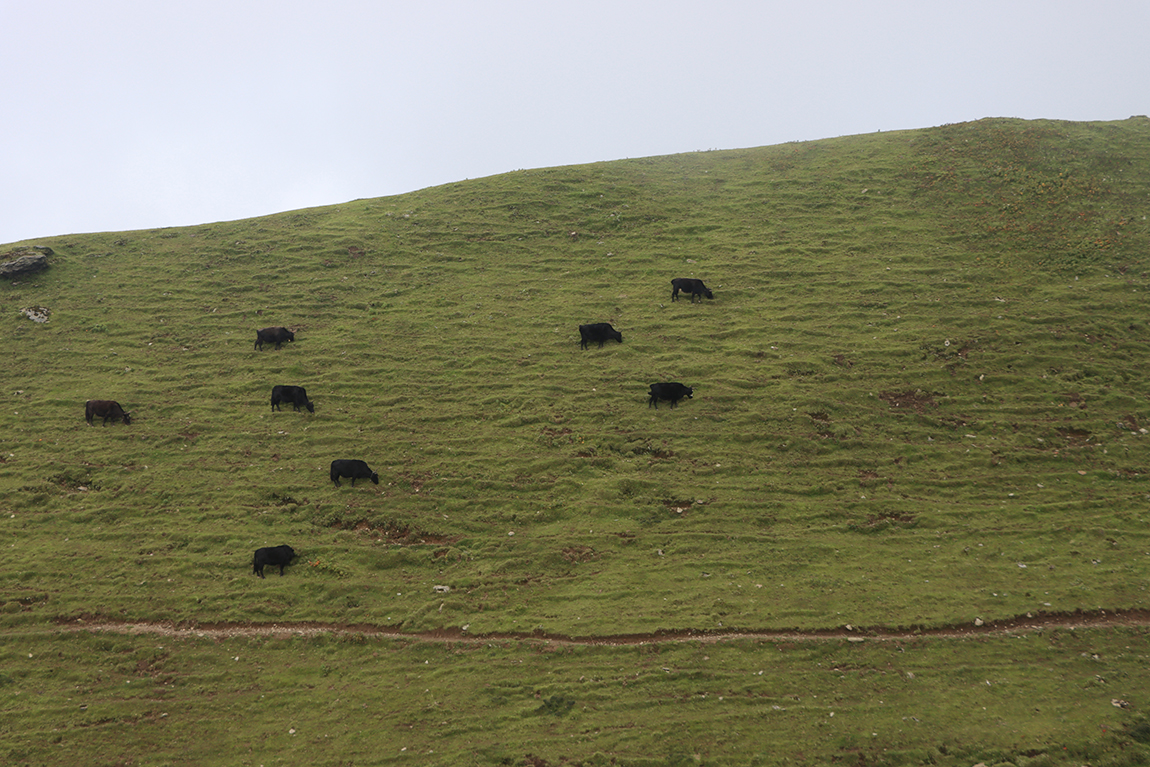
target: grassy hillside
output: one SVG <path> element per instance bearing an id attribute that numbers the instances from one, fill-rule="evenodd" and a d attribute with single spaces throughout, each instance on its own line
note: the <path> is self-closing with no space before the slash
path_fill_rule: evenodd
<path id="1" fill-rule="evenodd" d="M 676 631 L 936 627 L 1046 613 L 1147 608 L 1150 385 L 1140 366 L 1148 350 L 1150 119 L 1108 123 L 988 120 L 923 130 L 510 173 L 391 197 L 192 228 L 50 237 L 0 248 L 51 247 L 51 269 L 1 288 L 5 407 L 0 413 L 1 629 L 54 646 L 64 640 L 41 629 L 58 621 L 294 622 L 589 638 Z M 722 750 L 705 750 L 708 710 L 678 726 L 607 735 L 565 710 L 552 719 L 582 734 L 579 746 L 505 721 L 506 749 L 474 756 L 474 763 L 586 760 L 602 754 L 688 763 L 818 763 L 832 754 L 895 763 L 966 763 L 982 744 L 1003 758 L 1064 758 L 1050 743 L 1060 727 L 1073 734 L 1068 759 L 1106 763 L 1093 708 L 1069 700 L 1079 684 L 1040 693 L 1058 715 L 1039 719 L 1027 704 L 1000 719 L 956 724 L 944 707 L 926 733 L 869 737 L 869 721 L 903 722 L 964 682 L 940 672 L 934 692 L 879 712 L 860 681 L 857 732 L 783 726 L 794 738 L 757 746 L 758 719 L 776 703 L 756 698 Z M 1137 652 L 1114 651 L 1128 689 L 1095 691 L 1107 718 L 1126 714 L 1108 703 L 1146 688 L 1145 662 Z M 252 549 L 286 542 L 302 556 L 283 578 L 251 575 Z M 442 764 L 468 753 L 481 712 L 447 720 Z M 334 487 L 326 472 L 333 458 L 364 458 L 381 481 Z M 115 398 L 133 413 L 132 425 L 87 426 L 83 402 Z M 271 386 L 306 385 L 316 413 L 270 412 Z M 645 391 L 655 381 L 682 381 L 696 391 L 676 408 L 648 408 Z M 578 324 L 611 321 L 625 341 L 580 351 Z M 551 657 L 576 678 L 587 661 L 634 665 L 630 657 L 585 650 Z M 671 277 L 704 278 L 715 300 L 670 302 Z M 256 328 L 289 326 L 297 339 L 280 350 L 253 350 Z M 132 659 L 155 641 L 85 639 Z M 486 678 L 475 660 L 457 662 L 458 694 Z M 307 664 L 361 650 L 324 642 L 308 651 Z M 811 674 L 810 659 L 848 646 L 813 649 L 777 674 Z M 405 668 L 423 651 L 397 645 L 380 667 Z M 981 650 L 959 642 L 955 667 L 978 668 Z M 13 756 L 35 763 L 48 757 L 9 734 Z M 547 700 L 547 669 L 518 680 Z M 50 706 L 27 719 L 32 732 L 52 730 Z M 1022 650 L 1041 664 L 1053 645 L 1030 639 Z M 1142 629 L 1098 642 L 1146 646 Z M 780 651 L 757 642 L 710 655 Z M 49 322 L 31 323 L 19 310 L 46 306 Z M 666 693 L 668 701 L 706 689 L 710 682 Z M 587 695 L 564 688 L 550 695 L 587 704 Z M 695 649 L 666 649 L 692 668 Z M 1122 753 L 1145 753 L 1137 738 L 1125 738 Z M 22 693 L 17 674 L 0 691 Z M 324 764 L 319 740 L 307 757 Z M 29 665 L 30 679 L 53 671 Z"/>

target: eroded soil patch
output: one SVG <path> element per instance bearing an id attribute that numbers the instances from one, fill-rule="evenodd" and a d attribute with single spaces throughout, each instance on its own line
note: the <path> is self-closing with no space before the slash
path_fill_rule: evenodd
<path id="1" fill-rule="evenodd" d="M 879 397 L 893 408 L 908 409 L 920 414 L 937 407 L 932 393 L 921 390 L 909 390 L 901 392 L 887 391 L 880 393 Z"/>
<path id="2" fill-rule="evenodd" d="M 450 536 L 397 525 L 374 526 L 366 520 L 361 520 L 350 525 L 338 525 L 346 529 L 351 529 L 365 536 L 395 544 L 410 545 L 430 544 L 439 546 L 452 544 L 458 540 L 460 536 Z"/>

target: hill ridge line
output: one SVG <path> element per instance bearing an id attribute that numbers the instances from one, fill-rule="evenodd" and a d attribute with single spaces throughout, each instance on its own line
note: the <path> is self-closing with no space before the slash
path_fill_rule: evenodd
<path id="1" fill-rule="evenodd" d="M 333 624 L 314 622 L 271 623 L 143 621 L 115 620 L 99 616 L 57 619 L 55 631 L 75 632 L 84 631 L 139 635 L 151 634 L 178 637 L 212 637 L 216 638 L 314 636 L 329 634 L 355 635 L 422 642 L 462 643 L 531 642 L 579 646 L 619 646 L 696 641 L 710 643 L 728 640 L 748 639 L 788 641 L 892 641 L 931 638 L 958 638 L 1035 633 L 1050 629 L 1079 629 L 1112 628 L 1121 626 L 1150 627 L 1150 609 L 1132 609 L 1034 613 L 1007 619 L 929 627 L 899 628 L 849 625 L 828 629 L 793 629 L 759 630 L 743 629 L 697 630 L 689 629 L 627 634 L 578 636 L 540 632 L 499 632 L 473 634 L 457 627 L 414 632 L 369 624 Z M 44 633 L 40 631 L 14 632 L 0 630 L 0 637 Z"/>

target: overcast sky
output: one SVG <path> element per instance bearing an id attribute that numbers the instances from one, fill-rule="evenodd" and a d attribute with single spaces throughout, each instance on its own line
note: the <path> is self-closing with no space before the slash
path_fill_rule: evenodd
<path id="1" fill-rule="evenodd" d="M 702 0 L 579 0 L 358 0 L 189 0 L 0 0 L 0 243 L 70 233 L 191 225 L 388 195 L 515 170 L 703 150 L 758 146 L 998 117 L 1113 120 L 1150 112 L 1150 3 L 1145 0 Z"/>

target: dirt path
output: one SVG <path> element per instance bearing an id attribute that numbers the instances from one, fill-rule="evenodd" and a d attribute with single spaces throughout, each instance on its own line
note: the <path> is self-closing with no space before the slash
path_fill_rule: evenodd
<path id="1" fill-rule="evenodd" d="M 173 637 L 205 637 L 221 639 L 240 637 L 265 636 L 285 638 L 298 636 L 337 635 L 358 635 L 415 642 L 470 643 L 515 642 L 591 646 L 625 646 L 653 643 L 684 642 L 714 642 L 743 639 L 770 641 L 902 641 L 926 638 L 962 638 L 1024 634 L 1053 629 L 1089 629 L 1121 627 L 1150 627 L 1150 610 L 1099 611 L 1031 614 L 1007 620 L 919 629 L 846 626 L 834 629 L 809 631 L 791 630 L 736 630 L 713 632 L 687 630 L 655 633 L 581 637 L 541 633 L 508 633 L 472 634 L 457 628 L 409 633 L 400 629 L 370 625 L 305 623 L 277 623 L 269 624 L 138 622 L 110 620 L 97 616 L 59 621 L 54 629 L 38 628 L 0 634 L 4 635 L 86 631 L 138 635 L 157 635 Z"/>

